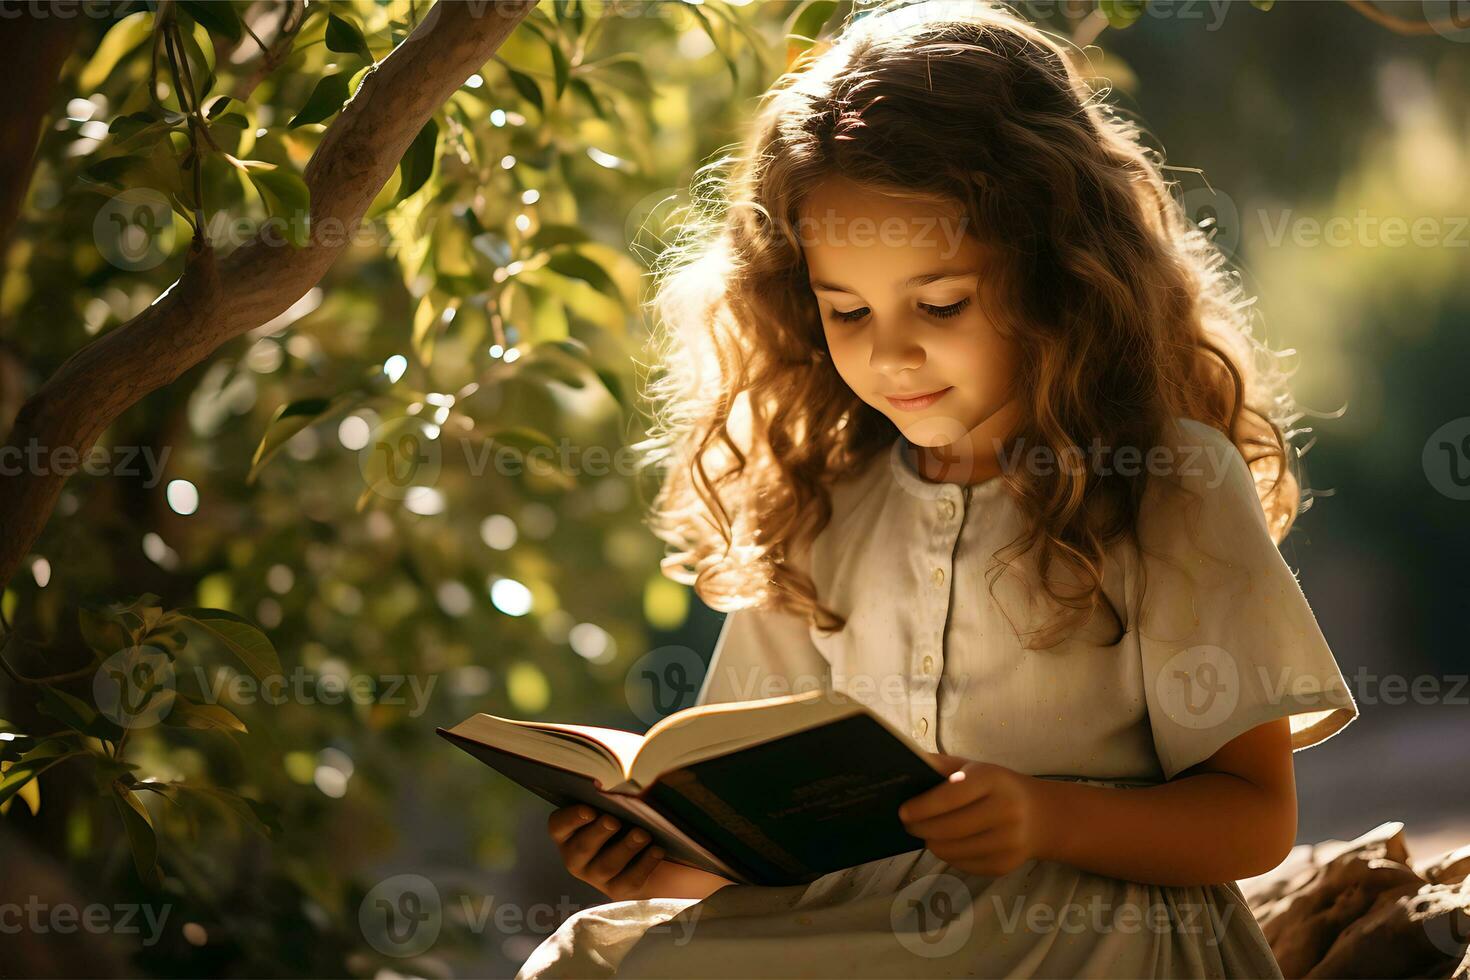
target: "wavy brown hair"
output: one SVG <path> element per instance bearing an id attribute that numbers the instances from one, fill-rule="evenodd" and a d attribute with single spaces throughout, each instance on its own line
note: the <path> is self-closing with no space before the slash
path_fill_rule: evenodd
<path id="1" fill-rule="evenodd" d="M 1273 539 L 1280 543 L 1300 508 L 1296 453 L 1284 428 L 1297 420 L 1278 356 L 1252 337 L 1248 302 L 1219 248 L 1186 216 L 1161 173 L 1163 156 L 1144 147 L 1139 128 L 1097 97 L 1074 66 L 1070 49 L 1000 6 L 927 2 L 879 10 L 849 22 L 828 49 L 777 81 L 763 99 L 739 150 L 699 170 L 678 235 L 656 265 L 653 299 L 656 379 L 646 387 L 654 418 L 642 458 L 664 474 L 647 520 L 670 548 L 663 569 L 718 610 L 758 606 L 794 612 L 824 630 L 841 629 L 846 619 L 824 604 L 802 555 L 833 513 L 829 485 L 861 470 L 900 435 L 894 424 L 851 392 L 832 365 L 796 228 L 803 198 L 834 174 L 886 192 L 962 206 L 974 236 L 996 259 L 982 285 L 987 314 L 1018 346 L 1022 419 L 1013 437 L 1057 453 L 1089 445 L 1153 447 L 1173 417 L 1198 419 L 1228 436 L 1250 465 Z M 1110 543 L 1135 533 L 1147 472 L 1128 478 L 1075 468 L 1049 475 L 1007 470 L 1004 488 L 1024 513 L 1027 531 L 996 555 L 1001 570 L 1030 555 L 1038 585 L 1065 613 L 1030 646 L 1046 646 L 1103 607 L 1121 635 L 1126 619 L 1102 591 L 1104 558 Z"/>

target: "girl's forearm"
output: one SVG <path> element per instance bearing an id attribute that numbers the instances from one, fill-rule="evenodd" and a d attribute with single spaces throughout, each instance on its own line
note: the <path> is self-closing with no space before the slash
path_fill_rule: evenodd
<path id="1" fill-rule="evenodd" d="M 704 899 L 720 888 L 734 882 L 720 876 L 668 860 L 659 863 L 646 882 L 643 891 L 643 898 L 683 898 Z"/>
<path id="2" fill-rule="evenodd" d="M 1115 788 L 1044 779 L 1035 780 L 1041 812 L 1041 857 L 1097 873 L 1145 883 L 1180 886 L 1222 883 L 1263 873 L 1280 864 L 1293 844 L 1296 833 L 1296 805 L 1294 787 L 1272 791 L 1228 772 L 1205 772 L 1145 788 Z"/>

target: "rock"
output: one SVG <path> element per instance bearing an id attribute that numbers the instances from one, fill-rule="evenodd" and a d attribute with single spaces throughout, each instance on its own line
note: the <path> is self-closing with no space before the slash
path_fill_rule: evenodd
<path id="1" fill-rule="evenodd" d="M 1470 955 L 1465 947 L 1470 936 L 1470 846 L 1454 849 L 1417 867 L 1411 863 L 1401 821 L 1384 823 L 1353 840 L 1298 845 L 1273 872 L 1238 883 L 1258 920 L 1285 977 L 1470 977 Z"/>

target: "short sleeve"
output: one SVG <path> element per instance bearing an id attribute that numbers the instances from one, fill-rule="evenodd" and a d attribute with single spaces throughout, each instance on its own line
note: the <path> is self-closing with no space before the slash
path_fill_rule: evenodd
<path id="1" fill-rule="evenodd" d="M 1142 595 L 1138 618 L 1142 676 L 1153 742 L 1166 779 L 1207 759 L 1233 738 L 1275 718 L 1290 717 L 1293 751 L 1316 745 L 1342 729 L 1358 715 L 1356 704 L 1301 588 L 1270 535 L 1251 472 L 1237 448 L 1225 435 L 1199 422 L 1187 420 L 1177 459 L 1183 492 L 1151 478 L 1140 520 Z"/>
<path id="2" fill-rule="evenodd" d="M 733 611 L 725 616 L 696 704 L 718 703 L 780 696 L 829 687 L 827 663 L 811 640 L 806 621 L 793 613 L 751 607 Z"/>

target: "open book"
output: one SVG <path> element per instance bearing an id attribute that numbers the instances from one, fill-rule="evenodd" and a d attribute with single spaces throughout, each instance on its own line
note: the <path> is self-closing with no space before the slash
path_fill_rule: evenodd
<path id="1" fill-rule="evenodd" d="M 437 733 L 557 806 L 585 803 L 648 831 L 670 858 L 748 884 L 782 885 L 808 882 L 827 872 L 923 847 L 923 842 L 907 833 L 895 812 L 901 803 L 945 780 L 913 742 L 865 706 L 839 692 L 824 689 L 770 699 L 703 705 L 669 715 L 642 735 L 609 728 L 513 720 L 482 713 Z"/>

